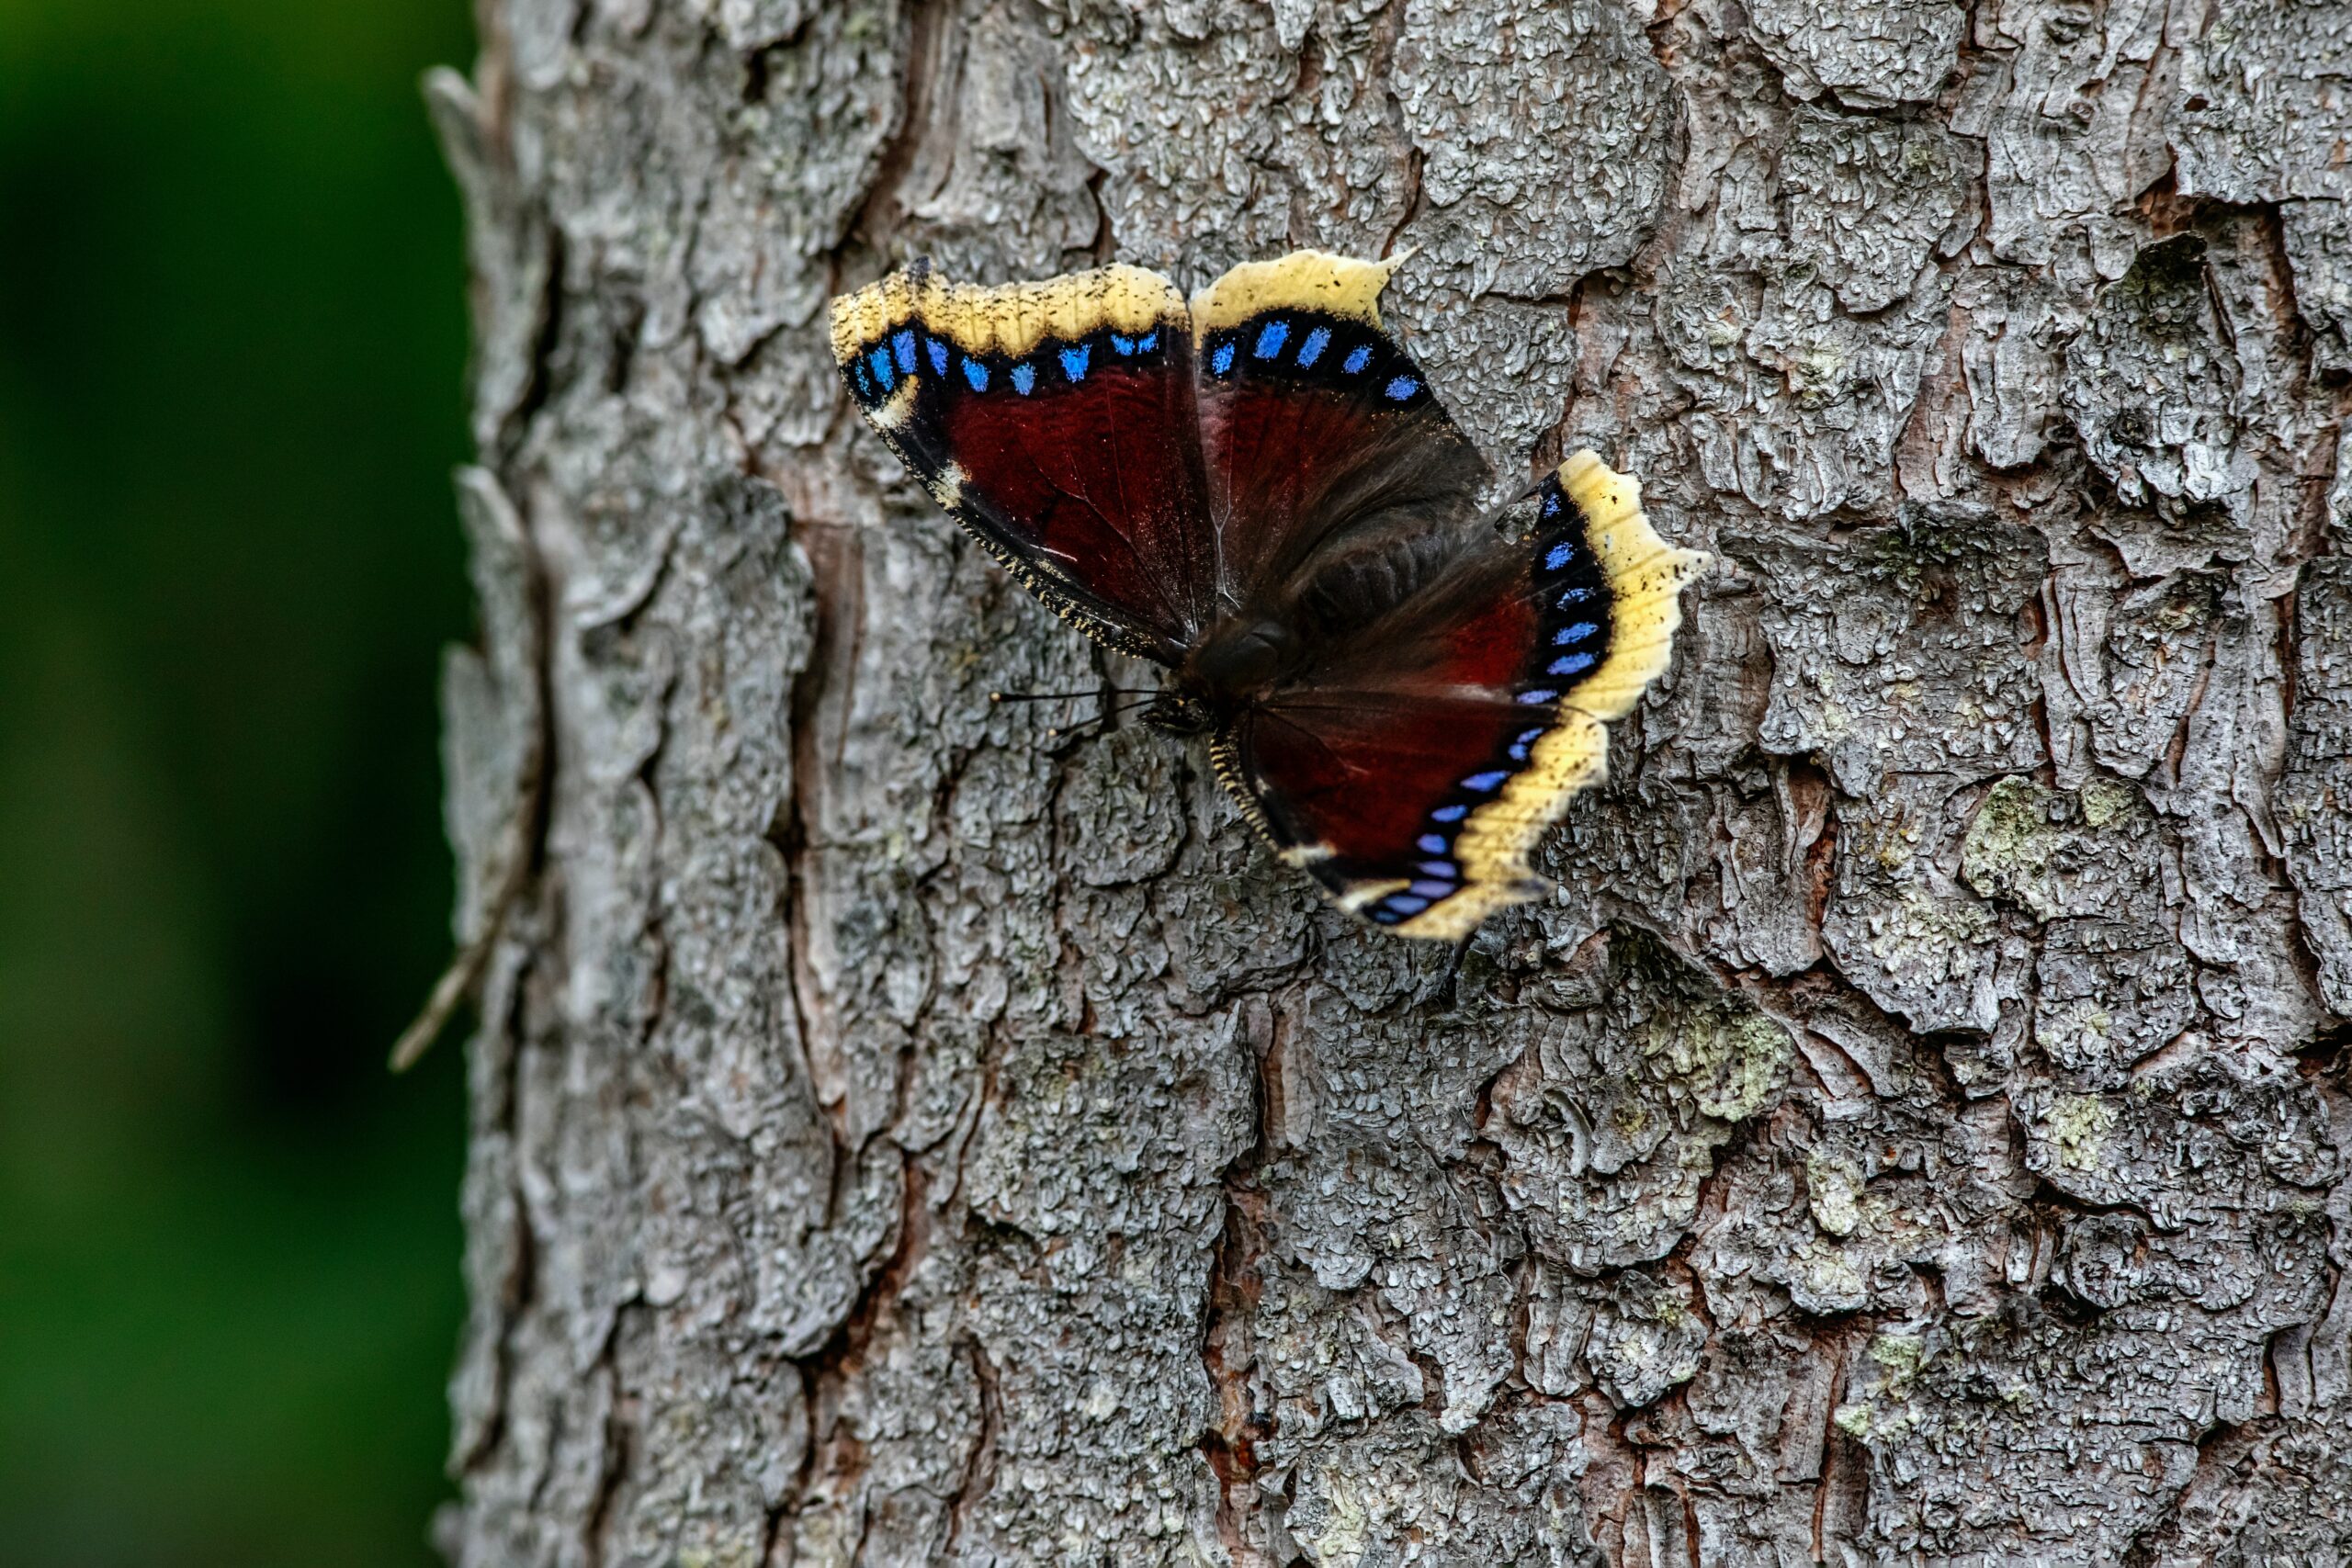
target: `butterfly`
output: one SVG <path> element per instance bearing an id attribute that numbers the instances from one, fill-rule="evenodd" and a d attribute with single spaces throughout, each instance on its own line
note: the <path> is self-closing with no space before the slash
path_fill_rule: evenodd
<path id="1" fill-rule="evenodd" d="M 1668 664 L 1681 591 L 1710 558 L 1665 545 L 1640 509 L 1638 483 L 1579 450 L 1517 499 L 1537 509 L 1532 533 L 1512 540 L 1482 504 L 1492 473 L 1380 318 L 1377 301 L 1396 265 L 1309 251 L 1234 267 L 1189 300 L 1163 276 L 1126 265 L 992 288 L 945 281 L 922 262 L 833 301 L 831 342 L 848 390 L 866 421 L 942 507 L 1029 592 L 1102 646 L 1159 663 L 1167 673 L 1146 722 L 1206 737 L 1212 768 L 1252 829 L 1354 916 L 1401 935 L 1463 942 L 1488 914 L 1546 891 L 1527 856 L 1575 793 L 1604 775 L 1607 721 L 1623 716 Z"/>

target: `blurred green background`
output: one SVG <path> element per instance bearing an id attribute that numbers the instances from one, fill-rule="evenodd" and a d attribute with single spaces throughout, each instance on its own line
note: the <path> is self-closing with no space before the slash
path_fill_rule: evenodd
<path id="1" fill-rule="evenodd" d="M 438 647 L 471 630 L 447 472 L 462 457 L 463 273 L 458 212 L 415 88 L 421 68 L 473 55 L 466 0 L 0 0 L 0 1558 L 38 1564 L 424 1564 L 447 1427 L 442 1391 L 461 1312 L 456 1190 L 462 1155 L 462 1073 L 451 1040 L 409 1078 L 389 1079 L 380 1061 L 447 955 L 449 866 L 439 831 L 435 694 Z"/>

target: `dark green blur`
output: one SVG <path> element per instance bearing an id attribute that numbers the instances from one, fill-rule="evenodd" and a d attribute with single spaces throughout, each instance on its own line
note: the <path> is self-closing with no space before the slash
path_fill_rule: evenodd
<path id="1" fill-rule="evenodd" d="M 408 1079 L 387 1078 L 380 1060 L 447 955 L 449 864 L 439 834 L 435 691 L 438 648 L 470 628 L 447 470 L 462 457 L 463 276 L 457 201 L 430 139 L 415 81 L 424 65 L 472 57 L 466 0 L 0 0 L 0 1558 L 44 1565 L 421 1564 L 443 1480 L 444 1382 L 461 1313 L 456 1190 L 462 1154 L 462 1077 L 453 1040 Z"/>

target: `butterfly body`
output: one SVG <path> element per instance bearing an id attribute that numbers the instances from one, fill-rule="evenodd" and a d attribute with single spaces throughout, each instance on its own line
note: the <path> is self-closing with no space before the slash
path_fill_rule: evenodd
<path id="1" fill-rule="evenodd" d="M 1236 268 L 1189 301 L 1159 276 L 1128 266 L 991 289 L 944 283 L 919 265 L 835 301 L 834 348 L 847 386 L 868 421 L 944 507 L 1054 612 L 1107 647 L 1159 663 L 1167 681 L 1145 719 L 1163 730 L 1208 735 L 1212 764 L 1253 828 L 1360 918 L 1406 935 L 1459 939 L 1488 913 L 1539 890 L 1526 859 L 1537 835 L 1605 764 L 1603 721 L 1623 713 L 1667 662 L 1679 589 L 1705 558 L 1665 547 L 1638 510 L 1638 487 L 1580 452 L 1540 484 L 1535 532 L 1515 542 L 1498 535 L 1480 505 L 1492 474 L 1380 321 L 1375 301 L 1393 266 L 1309 252 Z"/>

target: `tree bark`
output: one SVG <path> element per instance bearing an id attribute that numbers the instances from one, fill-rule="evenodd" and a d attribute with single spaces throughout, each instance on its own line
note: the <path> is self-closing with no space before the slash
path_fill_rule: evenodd
<path id="1" fill-rule="evenodd" d="M 486 0 L 478 73 L 427 84 L 472 220 L 481 466 L 461 479 L 485 622 L 447 682 L 461 937 L 493 936 L 473 1055 L 469 1281 L 444 1549 L 462 1564 L 2333 1562 L 2352 1552 L 2352 8 L 2328 0 Z M 983 282 L 1133 260 L 1194 285 L 1235 262 L 1306 244 L 1373 256 L 1418 246 L 1388 304 L 1450 407 L 1508 473 L 1584 444 L 1640 476 L 1663 534 L 1715 551 L 1666 682 L 1612 736 L 1613 771 L 1545 851 L 1557 897 L 1489 923 L 1449 1008 L 1430 998 L 1444 954 L 1356 929 L 1253 843 L 1193 750 L 1133 727 L 1071 742 L 988 693 L 1095 685 L 1104 667 L 925 502 L 837 393 L 824 303 L 913 254 Z"/>

